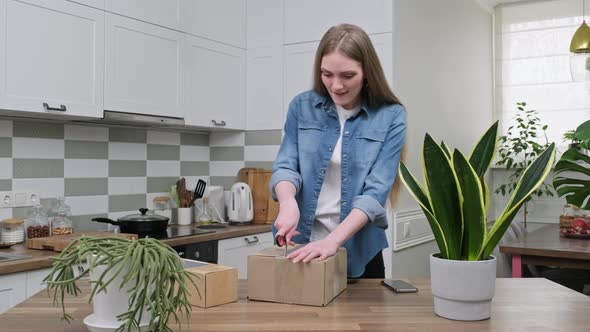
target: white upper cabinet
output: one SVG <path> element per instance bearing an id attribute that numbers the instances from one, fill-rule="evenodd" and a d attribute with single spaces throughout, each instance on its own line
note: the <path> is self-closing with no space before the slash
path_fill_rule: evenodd
<path id="1" fill-rule="evenodd" d="M 245 50 L 235 47 L 192 36 L 186 35 L 186 49 L 183 53 L 186 58 L 183 61 L 185 68 L 186 81 L 183 93 L 183 99 L 185 103 L 185 123 L 192 126 L 222 128 L 227 129 L 245 129 L 245 111 L 246 65 Z"/>
<path id="2" fill-rule="evenodd" d="M 283 0 L 247 0 L 247 24 L 246 28 L 247 34 L 247 48 L 250 49 L 272 47 L 283 45 L 284 6 Z"/>
<path id="3" fill-rule="evenodd" d="M 110 12 L 122 15 L 139 20 L 178 30 L 180 29 L 180 6 L 181 1 L 191 1 L 189 0 L 106 0 L 106 10 Z M 91 1 L 89 0 L 81 0 L 84 1 Z"/>
<path id="4" fill-rule="evenodd" d="M 246 0 L 183 0 L 181 9 L 182 25 L 181 30 L 197 36 L 242 48 L 246 48 Z"/>
<path id="5" fill-rule="evenodd" d="M 106 110 L 174 117 L 183 117 L 183 112 L 181 105 L 181 66 L 180 59 L 182 34 L 176 31 L 109 13 L 106 13 L 106 61 L 105 94 L 104 106 Z"/>
<path id="6" fill-rule="evenodd" d="M 66 1 L 48 0 L 30 0 L 26 1 L 0 0 L 0 109 L 31 112 L 41 114 L 62 114 L 68 116 L 101 117 L 103 108 L 104 42 L 104 12 L 99 10 Z"/>
<path id="7" fill-rule="evenodd" d="M 284 111 L 283 102 L 283 48 L 280 46 L 272 48 L 247 49 L 247 81 L 246 86 L 247 94 L 246 117 L 247 121 L 246 130 L 261 130 L 282 129 L 283 125 L 283 115 Z"/>
<path id="8" fill-rule="evenodd" d="M 315 53 L 318 46 L 319 42 L 310 42 L 306 43 L 288 45 L 284 47 L 284 59 L 285 63 L 284 70 L 284 113 L 286 113 L 290 101 L 298 94 L 304 91 L 312 89 L 312 84 L 313 66 Z"/>
<path id="9" fill-rule="evenodd" d="M 69 1 L 81 4 L 92 7 L 97 8 L 103 10 L 105 9 L 105 1 L 107 0 L 67 0 Z"/>
<path id="10" fill-rule="evenodd" d="M 393 14 L 392 0 L 285 0 L 285 43 L 288 44 L 313 41 L 318 41 L 329 27 L 342 23 L 349 23 L 357 25 L 362 28 L 369 34 L 388 32 L 392 32 L 392 12 Z"/>

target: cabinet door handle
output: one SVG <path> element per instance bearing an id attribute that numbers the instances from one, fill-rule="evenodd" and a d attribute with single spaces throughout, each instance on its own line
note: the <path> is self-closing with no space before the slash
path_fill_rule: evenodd
<path id="1" fill-rule="evenodd" d="M 257 236 L 253 236 L 253 239 L 251 240 L 247 237 L 243 239 L 248 243 L 246 244 L 252 244 L 257 243 L 259 242 L 259 238 Z"/>
<path id="2" fill-rule="evenodd" d="M 43 103 L 45 110 L 50 111 L 56 111 L 65 112 L 67 109 L 65 105 L 61 104 L 59 108 L 55 107 L 51 107 L 47 104 L 49 103 Z"/>
<path id="3" fill-rule="evenodd" d="M 226 126 L 226 122 L 222 120 L 218 122 L 219 121 L 213 120 L 212 119 L 212 123 L 216 126 Z"/>

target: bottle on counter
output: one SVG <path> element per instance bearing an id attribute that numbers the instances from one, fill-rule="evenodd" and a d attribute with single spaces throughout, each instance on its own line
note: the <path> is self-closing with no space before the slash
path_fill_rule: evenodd
<path id="1" fill-rule="evenodd" d="M 42 209 L 42 205 L 34 206 L 32 211 L 25 221 L 26 233 L 26 238 L 32 238 L 45 237 L 50 236 L 50 232 L 49 219 L 46 213 Z"/>
<path id="2" fill-rule="evenodd" d="M 54 235 L 59 235 L 72 234 L 73 230 L 71 216 L 71 209 L 65 202 L 65 197 L 59 197 L 56 205 L 52 211 L 52 217 L 50 218 L 51 232 Z"/>
<path id="3" fill-rule="evenodd" d="M 198 217 L 197 221 L 202 224 L 207 224 L 212 223 L 213 219 L 210 213 L 210 209 L 208 199 L 208 197 L 203 197 L 202 200 L 202 208 Z"/>
<path id="4" fill-rule="evenodd" d="M 24 242 L 25 237 L 24 224 L 24 220 L 20 218 L 12 218 L 0 221 L 0 242 L 5 243 L 20 243 Z"/>

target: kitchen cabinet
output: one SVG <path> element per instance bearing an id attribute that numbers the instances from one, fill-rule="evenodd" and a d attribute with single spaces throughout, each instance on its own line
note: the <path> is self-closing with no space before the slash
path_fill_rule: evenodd
<path id="1" fill-rule="evenodd" d="M 270 0 L 247 0 L 246 17 L 247 17 L 246 24 L 247 39 L 246 43 L 248 50 L 259 48 L 263 48 L 279 46 L 283 46 L 284 5 L 284 1 Z"/>
<path id="2" fill-rule="evenodd" d="M 284 119 L 283 90 L 283 49 L 281 45 L 280 47 L 251 49 L 247 49 L 247 72 L 246 95 L 246 130 L 279 130 L 283 128 Z"/>
<path id="3" fill-rule="evenodd" d="M 26 289 L 27 283 L 26 276 L 26 272 L 19 273 L 15 273 L 4 275 L 0 275 L 0 314 L 4 313 L 7 310 L 23 301 L 27 299 L 27 293 Z"/>
<path id="4" fill-rule="evenodd" d="M 248 256 L 257 252 L 264 248 L 273 246 L 272 232 L 258 234 L 245 236 L 222 240 L 218 240 L 218 264 L 234 267 L 238 269 L 238 279 L 247 279 L 247 268 Z"/>
<path id="5" fill-rule="evenodd" d="M 180 29 L 180 4 L 182 0 L 106 0 L 106 10 L 110 12 L 118 14 L 139 20 L 178 30 Z"/>
<path id="6" fill-rule="evenodd" d="M 181 106 L 181 64 L 182 36 L 180 32 L 106 12 L 106 28 L 105 47 L 106 65 L 104 106 L 106 110 L 173 117 L 180 117 L 184 115 Z"/>
<path id="7" fill-rule="evenodd" d="M 242 48 L 246 48 L 246 0 L 186 0 L 181 3 L 181 15 L 182 26 L 181 30 L 196 36 L 226 44 Z"/>
<path id="8" fill-rule="evenodd" d="M 76 3 L 82 4 L 87 6 L 103 10 L 105 9 L 105 1 L 107 0 L 67 0 Z"/>
<path id="9" fill-rule="evenodd" d="M 245 101 L 246 79 L 246 63 L 245 50 L 194 36 L 186 35 L 186 49 L 183 53 L 185 57 L 183 61 L 185 68 L 186 82 L 183 97 L 185 112 L 184 116 L 186 124 L 192 126 L 229 129 L 245 129 L 246 115 Z"/>
<path id="10" fill-rule="evenodd" d="M 104 89 L 103 81 L 104 73 L 104 32 L 105 12 L 68 1 L 46 0 L 30 0 L 24 1 L 0 0 L 0 68 L 0 109 L 41 117 L 52 115 L 102 118 Z"/>
<path id="11" fill-rule="evenodd" d="M 353 0 L 284 0 L 285 12 L 285 22 L 284 33 L 285 43 L 289 44 L 313 41 L 319 41 L 323 34 L 332 26 L 342 23 L 349 23 L 357 25 L 364 29 L 369 34 L 383 33 L 392 31 L 392 17 L 393 9 L 391 0 L 367 0 L 363 1 Z"/>
<path id="12" fill-rule="evenodd" d="M 48 286 L 42 281 L 49 273 L 51 269 L 49 267 L 44 269 L 35 270 L 26 272 L 26 297 L 28 298 L 34 295 L 38 292 L 46 288 Z"/>

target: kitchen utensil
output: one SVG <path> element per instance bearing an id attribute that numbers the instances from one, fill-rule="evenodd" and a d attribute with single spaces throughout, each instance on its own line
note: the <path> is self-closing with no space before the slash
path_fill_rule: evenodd
<path id="1" fill-rule="evenodd" d="M 177 194 L 180 204 L 177 208 L 186 208 L 190 206 L 191 200 L 191 192 L 186 190 L 186 181 L 184 177 L 179 179 L 176 183 L 176 188 Z"/>
<path id="2" fill-rule="evenodd" d="M 148 235 L 152 235 L 165 234 L 167 226 L 168 226 L 169 218 L 155 214 L 145 214 L 149 209 L 143 208 L 139 210 L 140 214 L 127 215 L 123 217 L 119 218 L 115 221 L 108 218 L 94 218 L 90 220 L 104 223 L 108 223 L 119 226 L 122 233 L 128 233 L 137 234 L 141 236 Z"/>
<path id="3" fill-rule="evenodd" d="M 196 199 L 202 198 L 205 191 L 206 186 L 206 182 L 200 179 L 199 179 L 197 183 L 194 191 L 193 196 L 189 205 L 189 206 L 193 206 L 194 203 Z"/>
<path id="4" fill-rule="evenodd" d="M 253 218 L 253 214 L 252 193 L 248 184 L 241 182 L 237 182 L 231 187 L 230 194 L 230 200 L 228 208 L 228 218 L 231 222 L 238 223 L 250 223 Z"/>

